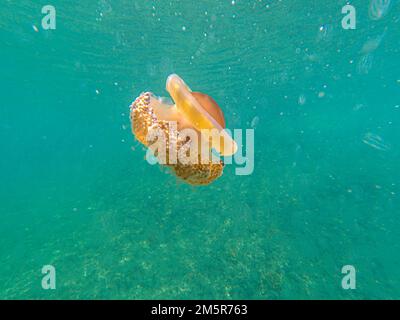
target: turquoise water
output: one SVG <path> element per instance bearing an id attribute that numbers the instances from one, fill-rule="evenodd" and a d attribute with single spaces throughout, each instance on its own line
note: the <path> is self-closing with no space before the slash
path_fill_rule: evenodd
<path id="1" fill-rule="evenodd" d="M 336 299 L 400 298 L 399 146 L 400 130 L 400 2 L 392 0 L 389 7 L 377 11 L 373 1 L 351 1 L 357 10 L 356 30 L 344 30 L 341 25 L 343 1 L 282 0 L 190 1 L 101 0 L 97 1 L 50 1 L 58 13 L 56 30 L 43 30 L 41 9 L 48 1 L 2 1 L 0 13 L 0 116 L 1 154 L 0 215 L 0 299 L 61 299 L 192 299 Z M 255 128 L 255 170 L 250 176 L 235 176 L 235 166 L 226 166 L 222 177 L 207 187 L 187 186 L 159 167 L 149 165 L 144 159 L 145 151 L 131 134 L 128 107 L 135 97 L 147 90 L 166 97 L 165 80 L 170 73 L 177 73 L 194 89 L 211 95 L 223 108 L 228 128 Z M 353 265 L 358 273 L 356 290 L 341 289 L 343 265 Z M 43 265 L 53 265 L 56 269 L 57 290 L 42 290 Z"/>

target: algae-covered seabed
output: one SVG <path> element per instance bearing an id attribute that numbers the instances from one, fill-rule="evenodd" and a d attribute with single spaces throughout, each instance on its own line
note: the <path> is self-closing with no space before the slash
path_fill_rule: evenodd
<path id="1" fill-rule="evenodd" d="M 217 298 L 222 299 L 303 299 L 400 298 L 399 214 L 400 34 L 400 4 L 395 0 L 379 19 L 372 19 L 368 12 L 369 1 L 351 1 L 357 9 L 357 30 L 343 30 L 341 9 L 347 1 L 251 1 L 111 1 L 50 1 L 57 11 L 57 29 L 45 31 L 41 27 L 41 9 L 46 1 L 2 1 L 0 13 L 0 132 L 1 136 L 0 233 L 0 298 L 115 299 Z M 212 95 L 223 108 L 229 128 L 255 128 L 255 170 L 251 176 L 235 176 L 234 166 L 226 166 L 223 177 L 209 186 L 197 188 L 183 184 L 157 166 L 150 166 L 144 159 L 145 152 L 130 132 L 128 104 L 143 91 L 149 90 L 165 96 L 165 79 L 171 73 L 178 73 L 193 89 Z M 42 290 L 41 267 L 49 264 L 56 267 L 57 290 Z M 357 290 L 343 290 L 341 268 L 349 263 L 357 269 Z"/>

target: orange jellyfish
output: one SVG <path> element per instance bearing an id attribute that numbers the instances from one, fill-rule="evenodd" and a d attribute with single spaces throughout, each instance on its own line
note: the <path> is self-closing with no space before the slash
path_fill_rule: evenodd
<path id="1" fill-rule="evenodd" d="M 221 156 L 232 156 L 237 150 L 237 146 L 235 142 L 225 130 L 225 119 L 222 111 L 214 99 L 204 93 L 193 92 L 178 75 L 172 74 L 167 78 L 166 87 L 174 103 L 168 103 L 165 98 L 160 98 L 149 92 L 142 93 L 130 106 L 130 115 L 133 133 L 137 140 L 153 151 L 157 158 L 161 159 L 163 154 L 165 161 L 160 163 L 172 169 L 173 173 L 185 182 L 194 185 L 207 185 L 222 175 L 224 164 Z M 163 153 L 159 147 L 154 148 L 154 140 L 163 140 L 166 146 Z M 181 133 L 189 131 L 196 134 L 186 135 Z M 202 146 L 198 149 L 194 148 L 194 153 L 192 146 Z M 216 151 L 218 158 L 214 157 Z M 164 138 L 160 139 L 160 133 Z"/>

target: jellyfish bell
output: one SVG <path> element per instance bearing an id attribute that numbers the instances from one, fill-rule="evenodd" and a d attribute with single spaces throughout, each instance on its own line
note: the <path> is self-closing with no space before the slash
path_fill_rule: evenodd
<path id="1" fill-rule="evenodd" d="M 196 100 L 211 117 L 215 119 L 222 128 L 225 128 L 225 121 L 223 113 L 221 109 L 218 105 L 214 99 L 206 94 L 199 92 L 192 92 L 192 94 Z"/>
<path id="2" fill-rule="evenodd" d="M 166 88 L 174 101 L 177 109 L 184 119 L 190 123 L 193 127 L 201 133 L 204 139 L 212 138 L 212 147 L 223 156 L 232 156 L 237 150 L 237 146 L 235 142 L 224 129 L 225 129 L 225 121 L 223 113 L 221 109 L 212 97 L 200 92 L 192 92 L 190 89 L 178 75 L 172 74 L 167 78 Z"/>
<path id="3" fill-rule="evenodd" d="M 225 130 L 225 119 L 221 109 L 212 97 L 200 92 L 193 92 L 178 75 L 174 74 L 167 77 L 166 88 L 170 94 L 173 101 L 158 97 L 149 92 L 142 93 L 131 105 L 131 113 L 132 131 L 136 138 L 148 148 L 152 148 L 148 138 L 149 133 L 157 131 L 165 134 L 168 147 L 166 152 L 168 160 L 165 164 L 170 167 L 177 176 L 190 184 L 197 185 L 207 184 L 218 178 L 222 173 L 224 165 L 221 159 L 215 161 L 215 157 L 209 157 L 201 158 L 206 154 L 210 154 L 215 149 L 220 156 L 231 156 L 238 150 L 235 142 Z M 198 145 L 203 149 L 190 158 L 197 161 L 186 162 L 179 158 L 174 163 L 174 151 L 179 155 L 186 155 L 191 152 L 188 148 L 188 142 Z M 187 136 L 180 134 L 187 131 L 197 133 L 195 138 L 192 133 Z"/>

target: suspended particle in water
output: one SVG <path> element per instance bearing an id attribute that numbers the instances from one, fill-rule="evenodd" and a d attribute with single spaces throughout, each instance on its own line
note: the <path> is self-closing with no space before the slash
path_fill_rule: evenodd
<path id="1" fill-rule="evenodd" d="M 259 118 L 260 117 L 256 116 L 252 119 L 251 124 L 251 128 L 253 128 L 253 129 L 257 127 L 259 123 Z"/>
<path id="2" fill-rule="evenodd" d="M 288 72 L 284 71 L 280 73 L 279 76 L 279 81 L 282 83 L 286 83 L 288 81 L 289 77 Z"/>
<path id="3" fill-rule="evenodd" d="M 107 0 L 100 0 L 98 3 L 98 10 L 100 11 L 101 15 L 102 16 L 111 12 L 112 10 L 112 8 L 110 4 Z"/>
<path id="4" fill-rule="evenodd" d="M 128 42 L 124 33 L 119 31 L 117 31 L 115 35 L 115 40 L 117 44 L 117 46 L 121 46 L 123 47 L 127 45 L 128 43 Z"/>
<path id="5" fill-rule="evenodd" d="M 311 62 L 315 62 L 319 60 L 319 59 L 318 55 L 311 53 L 306 53 L 305 55 L 305 59 L 311 61 Z"/>
<path id="6" fill-rule="evenodd" d="M 304 94 L 301 94 L 298 99 L 298 104 L 300 105 L 304 105 L 306 102 L 306 98 Z"/>
<path id="7" fill-rule="evenodd" d="M 364 108 L 364 104 L 360 103 L 357 103 L 353 108 L 354 111 L 358 111 Z"/>
<path id="8" fill-rule="evenodd" d="M 390 8 L 391 4 L 391 0 L 372 0 L 370 1 L 369 10 L 369 17 L 373 20 L 378 20 L 382 18 L 386 15 Z"/>
<path id="9" fill-rule="evenodd" d="M 319 27 L 319 32 L 317 38 L 317 40 L 321 41 L 321 40 L 325 41 L 330 40 L 333 34 L 333 29 L 332 25 L 328 24 L 324 24 Z"/>
<path id="10" fill-rule="evenodd" d="M 357 67 L 357 70 L 359 74 L 368 74 L 372 67 L 373 63 L 373 55 L 370 53 L 361 57 Z"/>
<path id="11" fill-rule="evenodd" d="M 378 37 L 378 38 L 369 39 L 369 40 L 365 42 L 361 50 L 361 53 L 369 53 L 375 50 L 379 47 L 381 40 L 382 39 Z"/>
<path id="12" fill-rule="evenodd" d="M 148 75 L 152 77 L 154 77 L 157 73 L 158 72 L 157 67 L 156 65 L 150 62 L 148 62 L 146 66 L 147 72 Z"/>
<path id="13" fill-rule="evenodd" d="M 362 140 L 365 144 L 371 147 L 380 151 L 389 151 L 391 148 L 390 144 L 386 143 L 381 136 L 378 135 L 370 132 L 369 132 L 365 134 Z"/>
<path id="14" fill-rule="evenodd" d="M 386 34 L 386 29 L 381 35 L 377 36 L 366 41 L 363 46 L 361 50 L 361 53 L 366 54 L 364 53 L 369 53 L 377 49 L 380 45 L 382 41 Z"/>

